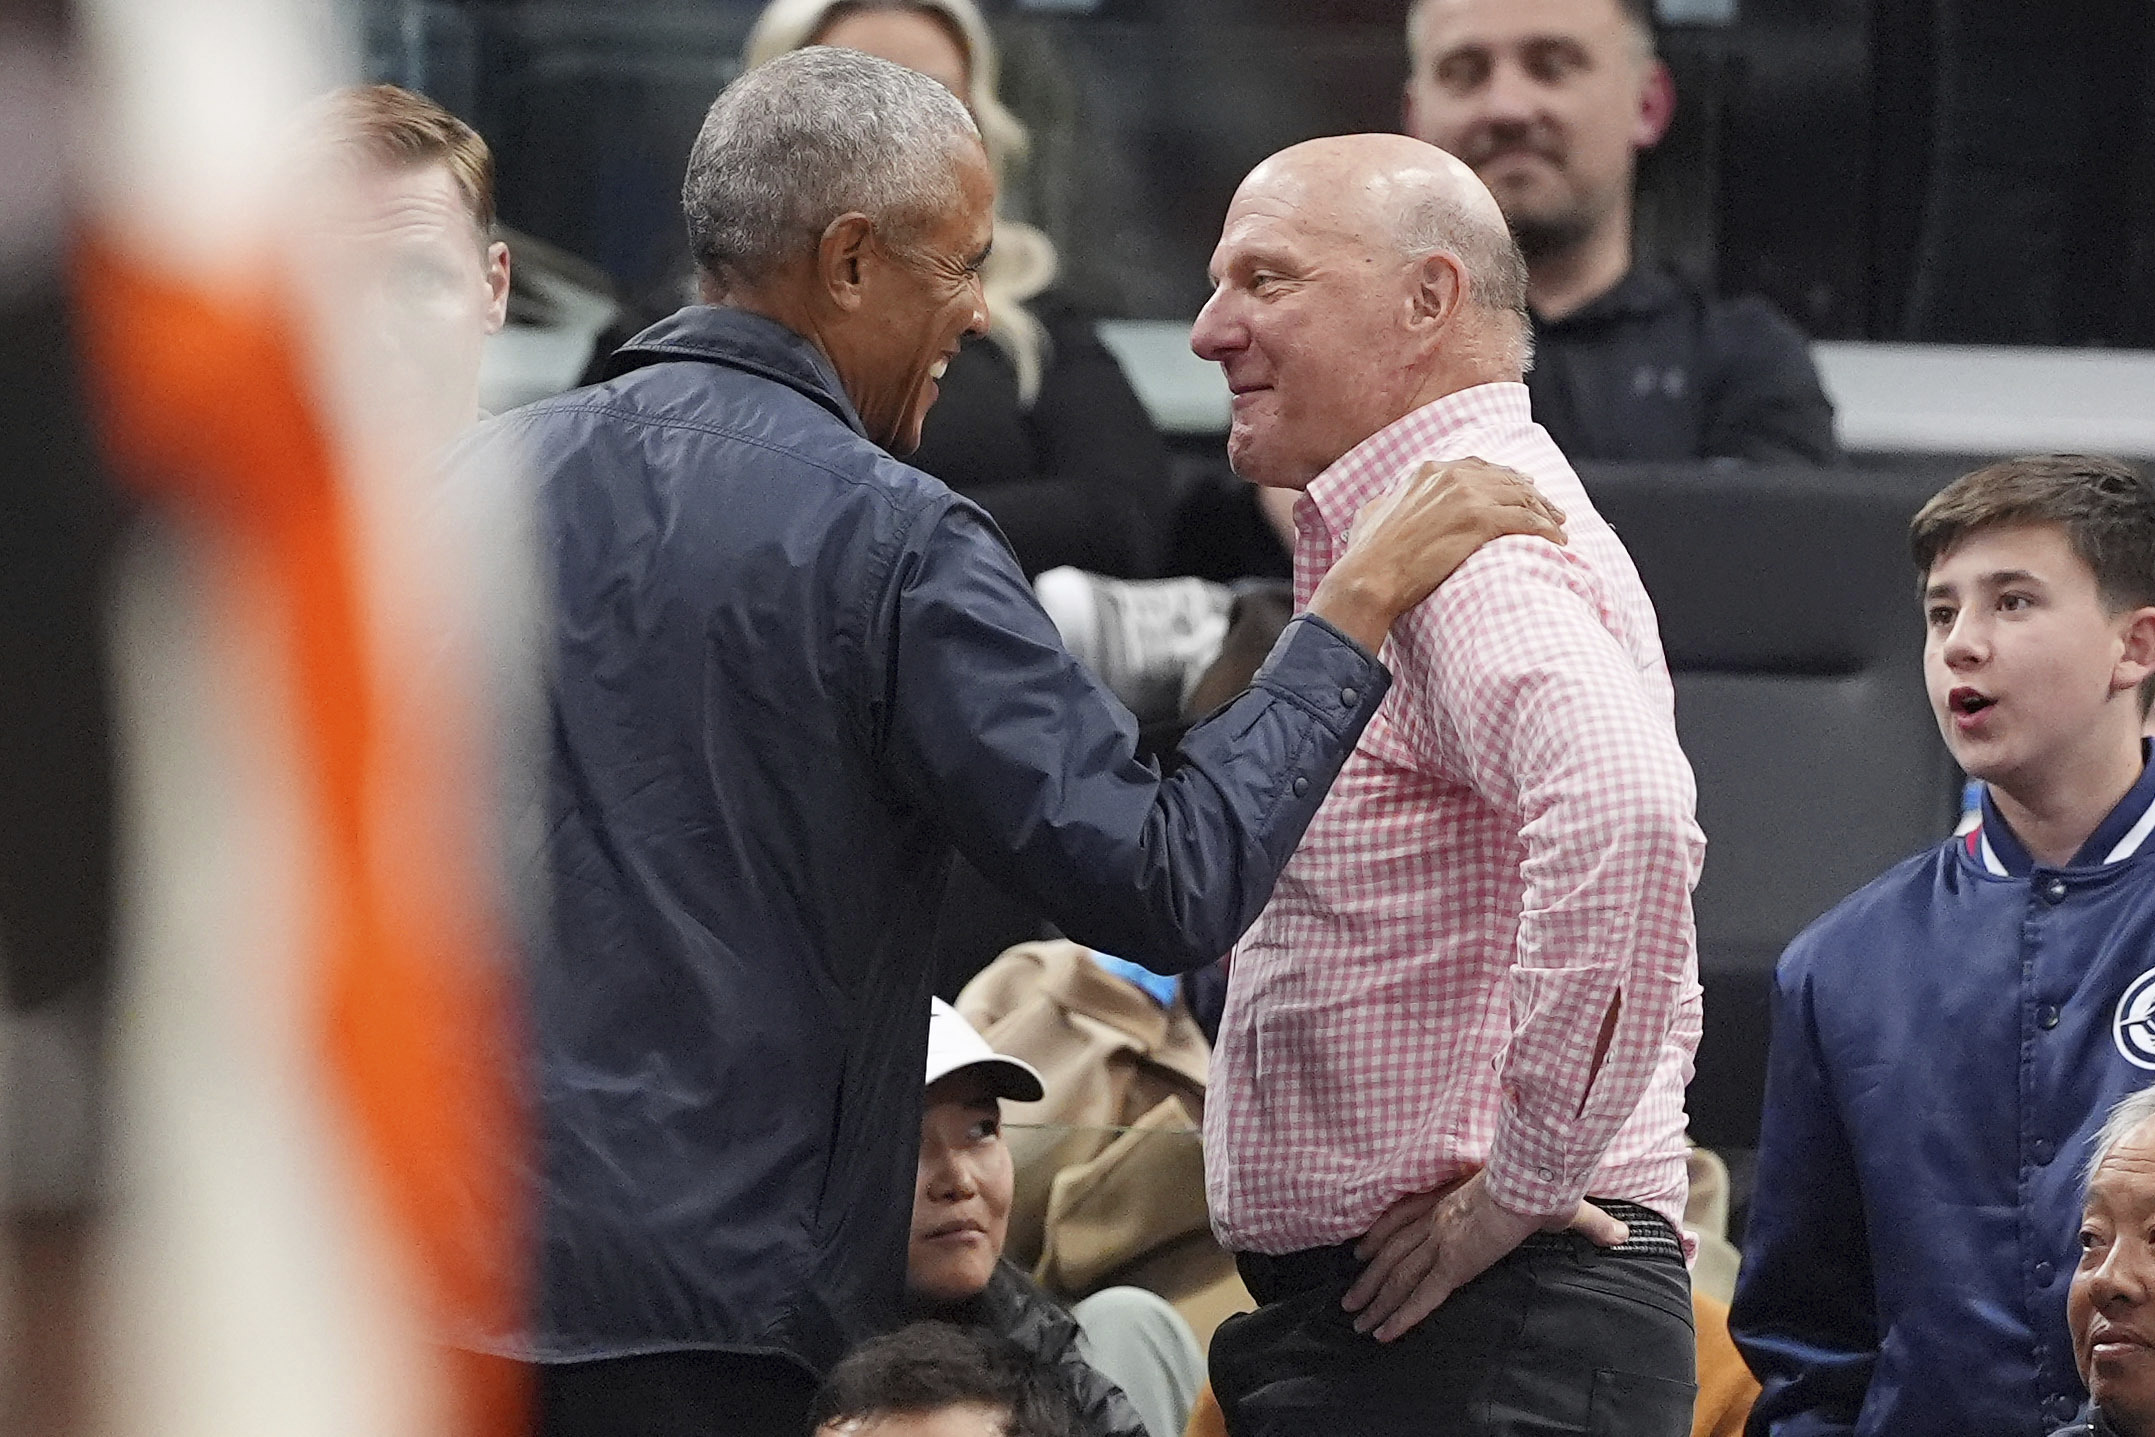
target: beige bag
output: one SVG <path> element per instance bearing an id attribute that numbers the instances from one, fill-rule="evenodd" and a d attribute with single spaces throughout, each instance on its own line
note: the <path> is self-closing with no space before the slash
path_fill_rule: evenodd
<path id="1" fill-rule="evenodd" d="M 1176 1305 L 1204 1343 L 1224 1317 L 1255 1306 L 1212 1234 L 1204 1194 L 1201 1124 L 1210 1048 L 1182 1003 L 1163 1010 L 1148 994 L 1100 968 L 1080 945 L 1053 941 L 1010 948 L 965 988 L 956 1005 L 997 1051 L 1025 1059 L 1041 1071 L 1048 1092 L 1039 1104 L 1005 1103 L 1005 1126 L 1018 1178 L 1005 1253 L 1057 1296 L 1072 1301 L 1108 1286 L 1129 1284 L 1155 1291 Z"/>

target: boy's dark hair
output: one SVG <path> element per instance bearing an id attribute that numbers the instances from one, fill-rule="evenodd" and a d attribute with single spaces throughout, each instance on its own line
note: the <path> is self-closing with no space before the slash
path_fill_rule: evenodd
<path id="1" fill-rule="evenodd" d="M 2112 613 L 2155 604 L 2155 486 L 2131 466 L 2105 457 L 2066 454 L 2022 457 L 1988 465 L 1953 482 L 1927 502 L 1910 523 L 1911 552 L 1918 570 L 1925 576 L 1942 555 L 1972 533 L 2006 524 L 2049 524 L 2062 530 L 2072 549 L 2093 573 L 2101 600 Z M 2155 676 L 2142 685 L 2139 697 L 2143 713 L 2155 699 Z"/>
<path id="2" fill-rule="evenodd" d="M 2016 524 L 2051 524 L 2063 530 L 2073 550 L 2093 572 L 2103 601 L 2114 612 L 2155 603 L 2155 488 L 2133 467 L 2113 459 L 2080 455 L 2028 456 L 1996 463 L 1959 478 L 1927 502 L 1911 522 L 1911 549 L 1917 569 L 1925 575 L 1943 553 L 1977 530 Z"/>
<path id="3" fill-rule="evenodd" d="M 817 1394 L 811 1409 L 811 1432 L 833 1422 L 889 1415 L 921 1415 L 959 1406 L 978 1406 L 1002 1412 L 1004 1437 L 1084 1437 L 1080 1414 L 1059 1373 L 1013 1342 L 991 1331 L 939 1322 L 920 1322 L 863 1344 L 835 1367 Z"/>

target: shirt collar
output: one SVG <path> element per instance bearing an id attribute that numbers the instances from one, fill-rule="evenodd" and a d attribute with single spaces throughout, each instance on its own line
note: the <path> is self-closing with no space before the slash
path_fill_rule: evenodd
<path id="1" fill-rule="evenodd" d="M 2120 862 L 2137 854 L 2155 832 L 2155 765 L 2150 765 L 2150 740 L 2142 739 L 2143 770 L 2133 786 L 2091 834 L 2066 867 L 2089 868 Z M 1997 876 L 2025 877 L 2037 867 L 2032 856 L 2007 824 L 1986 783 L 1983 790 L 1981 823 L 1966 836 L 1967 852 L 1988 871 Z"/>
<path id="2" fill-rule="evenodd" d="M 1404 477 L 1406 465 L 1438 449 L 1455 435 L 1478 427 L 1523 428 L 1533 423 L 1528 391 L 1522 382 L 1496 382 L 1455 391 L 1413 411 L 1366 438 L 1313 479 L 1304 493 L 1308 504 L 1332 536 L 1344 535 L 1360 507 L 1391 488 Z"/>

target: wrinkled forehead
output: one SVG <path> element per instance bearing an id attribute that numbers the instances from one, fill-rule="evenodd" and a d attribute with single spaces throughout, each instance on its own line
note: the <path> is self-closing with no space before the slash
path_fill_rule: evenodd
<path id="1" fill-rule="evenodd" d="M 309 194 L 309 226 L 323 238 L 348 244 L 405 246 L 447 240 L 484 245 L 488 238 L 480 229 L 448 165 L 439 161 L 393 164 L 355 156 L 348 161 L 320 168 Z"/>
<path id="2" fill-rule="evenodd" d="M 1231 200 L 1213 262 L 1215 276 L 1247 253 L 1284 251 L 1309 261 L 1339 253 L 1368 251 L 1384 232 L 1384 213 L 1377 192 L 1365 183 L 1350 183 L 1340 178 L 1267 164 L 1247 178 Z"/>
<path id="3" fill-rule="evenodd" d="M 2089 1176 L 2085 1198 L 2085 1209 L 2088 1214 L 2115 1220 L 2137 1221 L 2155 1216 L 2155 1119 L 2148 1119 L 2119 1139 Z"/>

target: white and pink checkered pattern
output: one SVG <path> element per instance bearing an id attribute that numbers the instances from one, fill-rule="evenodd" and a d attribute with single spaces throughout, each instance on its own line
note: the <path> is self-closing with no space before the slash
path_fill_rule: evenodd
<path id="1" fill-rule="evenodd" d="M 1396 684 L 1352 755 L 1260 918 L 1237 947 L 1206 1107 L 1208 1191 L 1215 1224 L 1229 1248 L 1278 1254 L 1357 1238 L 1395 1200 L 1486 1165 L 1491 1194 L 1513 1211 L 1558 1214 L 1587 1194 L 1638 1201 L 1680 1225 L 1686 1193 L 1684 1093 L 1701 1025 L 1691 893 L 1703 856 L 1691 772 L 1674 736 L 1672 691 L 1650 602 L 1626 553 L 1547 434 L 1533 423 L 1523 384 L 1469 388 L 1420 409 L 1366 440 L 1316 479 L 1297 508 L 1296 596 L 1303 605 L 1340 551 L 1359 506 L 1401 481 L 1419 461 L 1477 456 L 1523 472 L 1567 515 L 1568 548 L 1518 537 L 1486 544 L 1430 599 L 1395 624 L 1384 654 Z M 1613 1002 L 1618 1013 L 1597 1071 L 1596 1052 Z"/>

